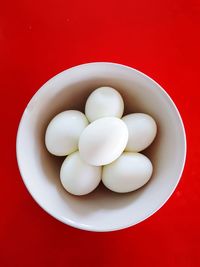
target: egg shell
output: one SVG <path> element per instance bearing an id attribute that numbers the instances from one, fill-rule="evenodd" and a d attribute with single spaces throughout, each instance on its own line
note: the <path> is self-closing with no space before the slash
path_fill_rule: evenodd
<path id="1" fill-rule="evenodd" d="M 146 114 L 142 113 L 134 113 L 124 116 L 122 119 L 126 125 L 128 129 L 129 135 L 129 137 L 127 145 L 125 151 L 132 152 L 139 152 L 147 148 L 153 141 L 155 137 L 157 132 L 157 128 L 156 123 L 152 117 Z"/>
<path id="2" fill-rule="evenodd" d="M 79 140 L 79 149 L 81 157 L 88 163 L 95 166 L 100 166 L 105 165 L 110 163 L 120 156 L 124 150 L 126 146 L 128 139 L 128 130 L 125 124 L 121 119 L 113 117 L 107 117 L 96 120 L 87 126 L 82 133 Z"/>
<path id="3" fill-rule="evenodd" d="M 83 195 L 87 194 L 91 192 L 97 187 L 101 180 L 101 172 L 102 168 L 100 167 L 92 166 L 88 164 L 82 160 L 79 154 L 79 152 L 75 152 L 71 154 L 64 160 L 64 161 L 61 167 L 60 174 L 60 179 L 63 186 L 66 190 L 72 194 L 77 195 Z"/>
<path id="4" fill-rule="evenodd" d="M 110 164 L 103 167 L 102 176 L 102 181 L 105 186 L 109 189 L 115 192 L 121 193 L 125 193 L 133 191 L 141 187 L 148 182 L 152 174 L 153 168 L 151 161 L 145 156 L 139 153 L 124 152 L 119 158 Z"/>
<path id="5" fill-rule="evenodd" d="M 122 117 L 124 109 L 124 103 L 122 98 L 118 91 L 117 91 L 111 87 L 100 87 L 91 93 L 86 102 L 85 108 L 85 112 L 86 116 L 90 122 L 92 122 L 96 120 L 104 117 L 108 117 L 112 116 L 120 118 Z"/>
<path id="6" fill-rule="evenodd" d="M 58 156 L 65 156 L 70 154 L 78 149 L 78 143 L 79 137 L 82 132 L 87 125 L 88 125 L 88 121 L 86 117 L 82 112 L 74 110 L 69 110 L 60 113 L 52 119 L 47 128 L 45 136 L 45 143 L 47 148 L 50 153 L 55 155 Z"/>

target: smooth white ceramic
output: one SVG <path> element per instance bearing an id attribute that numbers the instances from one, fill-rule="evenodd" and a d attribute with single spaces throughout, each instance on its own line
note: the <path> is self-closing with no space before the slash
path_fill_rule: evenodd
<path id="1" fill-rule="evenodd" d="M 171 195 L 177 186 L 183 170 L 186 154 L 186 140 L 184 128 L 180 115 L 173 101 L 160 85 L 144 74 L 132 68 L 120 64 L 99 62 L 80 65 L 64 71 L 52 78 L 39 89 L 27 106 L 24 112 L 18 129 L 16 149 L 18 163 L 22 178 L 28 190 L 37 203 L 47 212 L 54 217 L 64 223 L 80 229 L 95 231 L 111 231 L 128 227 L 136 224 L 144 220 L 161 208 Z M 79 197 L 68 194 L 62 186 L 59 177 L 60 167 L 64 158 L 56 157 L 52 155 L 46 150 L 44 141 L 45 131 L 48 124 L 55 115 L 65 110 L 72 109 L 84 110 L 86 99 L 92 91 L 101 86 L 110 86 L 116 88 L 121 94 L 125 103 L 125 114 L 136 112 L 142 112 L 151 115 L 157 123 L 158 131 L 156 139 L 148 149 L 142 152 L 150 158 L 154 167 L 153 176 L 145 186 L 135 192 L 124 194 L 118 194 L 110 191 L 102 185 L 89 195 Z"/>

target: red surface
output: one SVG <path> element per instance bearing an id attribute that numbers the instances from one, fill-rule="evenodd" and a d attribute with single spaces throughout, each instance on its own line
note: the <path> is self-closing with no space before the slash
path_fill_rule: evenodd
<path id="1" fill-rule="evenodd" d="M 139 1 L 128 0 L 122 1 L 107 0 L 95 1 L 90 0 L 80 1 L 59 0 L 55 1 L 31 1 L 27 0 L 11 1 L 1 1 L 0 18 L 0 82 L 1 102 L 0 106 L 1 122 L 1 176 L 0 197 L 1 207 L 0 230 L 0 266 L 132 266 L 200 266 L 200 215 L 199 211 L 200 197 L 200 169 L 199 100 L 200 96 L 199 85 L 200 40 L 199 36 L 200 22 L 200 1 L 169 0 Z M 108 233 L 98 233 L 86 232 L 69 227 L 57 221 L 48 215 L 36 204 L 28 193 L 21 179 L 17 166 L 15 154 L 15 141 L 18 123 L 26 104 L 39 87 L 52 76 L 65 69 L 78 64 L 93 61 L 108 61 L 126 64 L 139 69 L 156 80 L 164 87 L 174 100 L 181 112 L 186 129 L 188 145 L 187 163 L 181 181 L 173 195 L 164 207 L 149 219 L 129 229 Z"/>

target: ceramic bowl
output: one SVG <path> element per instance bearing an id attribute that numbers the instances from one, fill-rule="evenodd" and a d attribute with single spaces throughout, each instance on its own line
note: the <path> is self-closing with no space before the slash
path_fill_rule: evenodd
<path id="1" fill-rule="evenodd" d="M 162 87 L 146 75 L 132 68 L 120 64 L 99 62 L 80 65 L 61 72 L 43 85 L 32 98 L 26 108 L 21 119 L 17 135 L 17 159 L 22 178 L 28 190 L 37 203 L 48 213 L 65 224 L 81 229 L 93 231 L 113 231 L 134 225 L 146 219 L 162 207 L 174 191 L 180 179 L 184 166 L 186 154 L 186 140 L 184 128 L 180 115 L 173 101 Z M 55 157 L 47 152 L 44 142 L 45 131 L 48 124 L 55 115 L 65 110 L 72 109 L 83 111 L 86 99 L 93 90 L 101 86 L 110 86 L 115 88 L 122 94 L 125 104 L 125 114 L 135 112 L 141 112 L 149 114 L 156 120 L 158 127 L 157 137 L 151 146 L 143 152 L 151 159 L 154 167 L 153 176 L 145 186 L 134 192 L 126 194 L 113 193 L 101 185 L 93 192 L 85 196 L 80 197 L 71 195 L 64 190 L 59 179 L 59 173 L 63 158 Z"/>

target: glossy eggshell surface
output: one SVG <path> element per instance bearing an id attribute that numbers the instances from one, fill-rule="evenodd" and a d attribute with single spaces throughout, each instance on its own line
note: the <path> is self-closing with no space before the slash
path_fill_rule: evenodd
<path id="1" fill-rule="evenodd" d="M 85 107 L 85 113 L 89 121 L 91 122 L 104 117 L 109 117 L 111 116 L 121 118 L 123 114 L 124 108 L 124 103 L 122 98 L 118 91 L 111 87 L 100 87 L 92 92 L 88 98 Z"/>
<path id="2" fill-rule="evenodd" d="M 79 149 L 81 157 L 88 163 L 95 166 L 100 166 L 105 165 L 110 163 L 120 156 L 124 150 L 126 146 L 128 139 L 128 130 L 124 122 L 120 119 L 113 117 L 108 117 L 106 118 L 102 118 L 93 122 L 87 126 L 80 136 L 79 143 Z"/>
<path id="3" fill-rule="evenodd" d="M 79 154 L 79 152 L 75 152 L 68 156 L 64 161 L 61 168 L 60 172 L 60 176 L 61 182 L 64 188 L 70 193 L 76 195 L 84 195 L 89 193 L 95 189 L 97 187 L 101 180 L 101 167 L 92 166 L 88 164 L 82 160 Z"/>
<path id="4" fill-rule="evenodd" d="M 152 117 L 146 114 L 142 113 L 135 113 L 124 116 L 122 119 L 128 128 L 129 136 L 128 142 L 125 150 L 129 152 L 139 152 L 143 150 L 149 146 L 153 141 L 155 137 L 157 132 L 157 128 L 156 123 Z"/>
<path id="5" fill-rule="evenodd" d="M 78 149 L 78 143 L 79 137 L 82 132 L 87 125 L 88 125 L 88 121 L 86 117 L 82 112 L 74 110 L 69 110 L 60 113 L 52 119 L 48 126 L 46 130 L 45 139 L 45 141 L 46 147 L 51 154 L 58 156 L 65 156 L 70 154 Z"/>
<path id="6" fill-rule="evenodd" d="M 124 152 L 118 159 L 112 163 L 108 165 L 103 167 L 102 177 L 102 181 L 106 187 L 115 192 L 121 193 L 125 193 L 133 191 L 141 187 L 148 182 L 152 174 L 153 169 L 151 161 L 145 156 L 139 153 Z"/>

